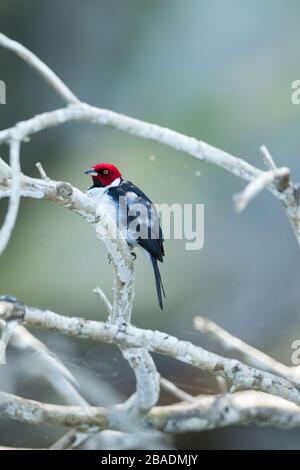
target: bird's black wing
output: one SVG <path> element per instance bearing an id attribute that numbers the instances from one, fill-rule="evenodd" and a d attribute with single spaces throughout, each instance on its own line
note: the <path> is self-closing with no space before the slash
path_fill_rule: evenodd
<path id="1" fill-rule="evenodd" d="M 124 201 L 126 199 L 127 219 L 128 226 L 133 222 L 136 223 L 138 232 L 142 234 L 142 236 L 137 236 L 136 242 L 152 256 L 159 261 L 163 262 L 164 250 L 163 244 L 164 240 L 158 214 L 151 200 L 136 186 L 131 182 L 127 180 L 123 180 L 118 186 L 109 188 L 108 193 L 119 205 L 119 200 Z M 139 204 L 143 205 L 146 209 L 147 218 L 143 217 L 138 212 L 133 215 L 130 212 L 133 206 L 138 207 Z"/>

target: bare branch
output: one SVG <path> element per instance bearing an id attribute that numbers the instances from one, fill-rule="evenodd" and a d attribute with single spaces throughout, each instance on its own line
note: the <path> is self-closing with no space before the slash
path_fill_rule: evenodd
<path id="1" fill-rule="evenodd" d="M 66 366 L 37 338 L 22 326 L 19 325 L 14 331 L 10 342 L 12 346 L 22 351 L 29 350 L 35 352 L 35 360 L 39 361 L 43 366 L 39 368 L 39 375 L 45 379 L 58 393 L 63 398 L 66 403 L 83 405 L 88 403 L 80 394 L 76 388 L 80 388 L 78 382 Z"/>
<path id="2" fill-rule="evenodd" d="M 89 434 L 78 432 L 76 428 L 74 428 L 64 435 L 53 444 L 50 446 L 49 450 L 62 450 L 75 449 L 82 445 L 86 440 L 90 438 L 90 434 Z"/>
<path id="3" fill-rule="evenodd" d="M 79 427 L 80 431 L 87 432 L 110 429 L 128 432 L 128 419 L 139 417 L 139 425 L 173 433 L 206 429 L 233 424 L 257 422 L 293 427 L 300 425 L 299 408 L 293 404 L 300 405 L 300 389 L 298 368 L 288 368 L 242 342 L 214 324 L 205 324 L 198 319 L 198 329 L 207 330 L 234 351 L 242 352 L 249 364 L 258 364 L 260 369 L 212 353 L 200 347 L 160 332 L 135 328 L 130 324 L 134 297 L 134 272 L 132 258 L 125 237 L 115 235 L 116 223 L 101 205 L 96 206 L 95 202 L 68 183 L 49 180 L 41 164 L 36 164 L 42 179 L 30 178 L 21 174 L 20 163 L 20 142 L 27 141 L 30 136 L 43 130 L 73 121 L 110 126 L 133 135 L 160 143 L 216 165 L 249 182 L 244 191 L 237 197 L 236 207 L 239 212 L 262 190 L 267 189 L 278 199 L 284 208 L 300 245 L 300 219 L 299 192 L 296 186 L 290 182 L 290 169 L 278 168 L 266 147 L 261 148 L 262 156 L 270 171 L 262 171 L 241 159 L 199 140 L 162 127 L 82 103 L 57 76 L 52 70 L 25 47 L 0 33 L 0 45 L 14 52 L 38 72 L 69 105 L 65 108 L 41 114 L 0 132 L 0 143 L 8 143 L 10 147 L 10 167 L 0 158 L 0 197 L 9 197 L 9 206 L 0 234 L 0 255 L 7 245 L 16 221 L 21 196 L 50 200 L 74 212 L 94 226 L 97 237 L 103 241 L 110 255 L 114 272 L 114 296 L 112 306 L 100 288 L 95 290 L 110 315 L 106 323 L 88 321 L 80 318 L 64 317 L 47 310 L 43 311 L 25 306 L 9 298 L 0 298 L 0 318 L 2 329 L 0 340 L 0 359 L 5 357 L 6 347 L 10 338 L 21 347 L 29 345 L 43 358 L 48 369 L 69 379 L 69 373 L 47 349 L 24 329 L 13 329 L 19 322 L 74 336 L 116 344 L 134 371 L 136 379 L 136 392 L 125 404 L 110 408 L 97 408 L 89 406 L 69 381 L 58 381 L 57 389 L 67 384 L 66 394 L 77 398 L 77 402 L 85 406 L 63 406 L 43 404 L 0 392 L 0 415 L 34 424 L 46 423 L 64 426 Z M 150 352 L 163 354 L 211 373 L 230 386 L 230 390 L 254 390 L 258 392 L 235 393 L 228 395 L 193 398 L 165 379 L 161 379 L 161 385 L 175 396 L 184 398 L 186 402 L 168 407 L 155 407 L 159 397 L 159 376 Z M 60 440 L 54 447 L 61 448 L 75 445 L 80 433 L 77 428 Z M 137 426 L 134 419 L 129 431 L 136 432 Z"/>
<path id="4" fill-rule="evenodd" d="M 71 105 L 67 107 L 38 115 L 26 121 L 18 123 L 17 127 L 24 139 L 29 136 L 48 128 L 55 127 L 62 124 L 73 121 L 87 122 L 94 124 L 109 126 L 142 138 L 155 141 L 168 146 L 176 150 L 184 152 L 198 159 L 207 161 L 223 168 L 239 177 L 250 181 L 260 175 L 262 171 L 257 169 L 253 166 L 246 162 L 204 142 L 157 125 L 149 123 L 107 110 L 91 106 L 84 103 L 75 105 Z M 10 139 L 15 128 L 13 127 L 0 132 L 0 143 L 5 143 Z"/>
<path id="5" fill-rule="evenodd" d="M 100 287 L 98 285 L 93 291 L 93 293 L 97 296 L 101 303 L 104 307 L 106 312 L 108 315 L 108 320 L 106 320 L 110 323 L 112 322 L 112 318 L 111 316 L 113 307 L 112 306 L 109 300 L 106 295 Z"/>
<path id="6" fill-rule="evenodd" d="M 179 433 L 201 431 L 235 425 L 242 425 L 254 423 L 260 425 L 271 425 L 289 429 L 299 427 L 300 423 L 300 408 L 280 398 L 269 396 L 259 392 L 248 392 L 238 392 L 231 395 L 207 396 L 196 397 L 192 403 L 180 403 L 173 405 L 153 408 L 149 414 L 148 418 L 152 425 L 161 431 L 174 434 Z"/>
<path id="7" fill-rule="evenodd" d="M 98 237 L 102 239 L 110 254 L 110 258 L 114 269 L 114 297 L 112 309 L 109 319 L 113 325 L 116 325 L 120 331 L 124 331 L 130 325 L 134 293 L 134 281 L 133 260 L 127 243 L 122 233 L 119 233 L 117 237 L 113 238 L 116 228 L 116 223 L 107 214 L 103 212 L 103 207 L 99 204 L 95 210 L 100 219 L 96 226 L 96 232 Z M 124 358 L 128 361 L 135 374 L 136 380 L 136 401 L 132 402 L 135 406 L 133 407 L 143 411 L 148 410 L 157 403 L 159 396 L 159 375 L 149 352 L 143 348 L 128 348 L 126 345 L 120 348 Z"/>
<path id="8" fill-rule="evenodd" d="M 24 306 L 19 303 L 14 297 L 6 296 L 1 296 L 0 299 L 0 365 L 6 364 L 6 350 L 9 342 L 17 326 L 19 321 L 24 317 L 25 313 Z"/>
<path id="9" fill-rule="evenodd" d="M 0 365 L 2 365 L 6 364 L 6 350 L 9 342 L 14 331 L 17 326 L 18 322 L 17 320 L 12 320 L 6 323 L 3 319 L 0 323 Z"/>
<path id="10" fill-rule="evenodd" d="M 281 180 L 287 179 L 287 185 L 290 174 L 290 169 L 283 167 L 278 169 L 265 172 L 260 175 L 255 179 L 248 184 L 242 193 L 238 194 L 234 197 L 235 203 L 235 210 L 239 213 L 243 211 L 251 200 L 256 196 L 262 191 L 277 180 Z"/>
<path id="11" fill-rule="evenodd" d="M 190 155 L 198 159 L 207 161 L 221 167 L 239 177 L 248 181 L 256 180 L 255 184 L 247 189 L 247 201 L 264 188 L 270 190 L 279 200 L 283 206 L 300 245 L 300 211 L 293 184 L 289 183 L 288 170 L 279 169 L 279 174 L 264 172 L 256 168 L 245 161 L 195 138 L 189 137 L 169 129 L 128 117 L 111 111 L 90 106 L 81 102 L 58 110 L 42 114 L 16 125 L 19 134 L 24 139 L 33 134 L 48 128 L 60 125 L 67 122 L 74 121 L 88 122 L 94 124 L 110 126 L 142 138 L 153 140 Z M 0 132 L 0 143 L 8 142 L 15 131 L 14 127 Z M 243 208 L 243 202 L 240 207 Z"/>
<path id="12" fill-rule="evenodd" d="M 13 139 L 10 144 L 10 163 L 12 175 L 11 189 L 9 199 L 9 207 L 2 226 L 0 232 L 0 255 L 2 254 L 6 247 L 8 243 L 15 225 L 19 209 L 21 193 L 20 190 L 20 186 L 21 182 L 20 177 L 20 141 Z"/>
<path id="13" fill-rule="evenodd" d="M 9 165 L 0 157 L 0 183 L 1 183 L 9 178 L 11 178 L 11 169 Z"/>
<path id="14" fill-rule="evenodd" d="M 253 366 L 273 373 L 289 379 L 300 384 L 300 372 L 298 367 L 289 367 L 275 360 L 266 354 L 247 344 L 245 342 L 234 336 L 212 321 L 206 318 L 197 316 L 194 320 L 194 327 L 199 331 L 205 334 L 209 334 L 212 338 L 222 345 L 226 350 L 240 354 L 241 354 L 245 362 Z"/>
<path id="15" fill-rule="evenodd" d="M 93 292 L 98 298 L 101 302 L 105 308 L 106 311 L 109 315 L 112 311 L 112 306 L 109 300 L 106 295 L 100 287 L 98 285 L 93 291 Z"/>
<path id="16" fill-rule="evenodd" d="M 189 402 L 193 402 L 195 398 L 178 387 L 173 383 L 165 378 L 161 377 L 160 379 L 160 383 L 161 387 L 162 388 L 171 394 L 175 397 L 179 398 L 181 400 Z"/>
<path id="17" fill-rule="evenodd" d="M 154 362 L 150 354 L 147 349 L 143 347 L 139 348 L 131 348 L 126 345 L 120 348 L 124 358 L 128 361 L 135 374 L 136 380 L 136 393 L 131 404 L 132 408 L 137 408 L 142 411 L 147 411 L 153 407 L 157 402 L 159 398 L 159 376 Z"/>
<path id="18" fill-rule="evenodd" d="M 47 175 L 41 163 L 37 161 L 36 166 L 40 174 L 41 178 L 42 179 L 46 181 L 49 181 L 50 179 Z"/>
<path id="19" fill-rule="evenodd" d="M 125 329 L 130 324 L 134 294 L 134 281 L 133 260 L 125 238 L 121 234 L 116 237 L 116 226 L 114 221 L 102 205 L 96 206 L 94 201 L 68 183 L 46 180 L 39 180 L 22 176 L 21 189 L 22 194 L 40 198 L 49 199 L 73 211 L 95 226 L 97 235 L 104 243 L 110 255 L 114 271 L 114 297 L 112 309 L 111 320 L 121 330 Z M 157 402 L 159 394 L 159 377 L 156 371 L 155 365 L 147 351 L 140 348 L 136 350 L 132 348 L 126 352 L 126 347 L 122 347 L 122 352 L 133 368 L 137 382 L 137 403 L 141 405 L 142 410 L 146 408 L 146 402 L 152 406 Z"/>
<path id="20" fill-rule="evenodd" d="M 269 151 L 265 145 L 262 145 L 260 148 L 260 152 L 261 150 L 263 160 L 266 165 L 270 170 L 275 171 L 278 169 L 276 165 L 274 160 Z"/>

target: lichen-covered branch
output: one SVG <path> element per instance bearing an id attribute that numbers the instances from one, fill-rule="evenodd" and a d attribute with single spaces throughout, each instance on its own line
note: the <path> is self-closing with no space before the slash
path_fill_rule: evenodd
<path id="1" fill-rule="evenodd" d="M 194 318 L 194 325 L 195 329 L 211 336 L 216 341 L 222 345 L 228 351 L 237 353 L 242 355 L 243 361 L 254 367 L 271 372 L 291 380 L 297 383 L 300 383 L 300 368 L 297 366 L 287 366 L 259 350 L 247 344 L 224 329 L 212 321 L 206 318 L 198 316 Z"/>
<path id="2" fill-rule="evenodd" d="M 69 183 L 52 181 L 48 178 L 36 179 L 21 175 L 20 183 L 22 196 L 50 200 L 74 212 L 82 217 L 89 223 L 95 226 L 97 235 L 104 243 L 110 255 L 114 272 L 114 297 L 109 320 L 121 330 L 125 328 L 130 324 L 134 294 L 134 278 L 133 259 L 125 239 L 121 236 L 116 236 L 116 228 L 115 223 L 102 205 L 96 206 L 94 201 Z M 124 356 L 133 367 L 137 382 L 137 405 L 143 409 L 148 409 L 158 402 L 159 391 L 159 378 L 153 361 L 148 352 L 141 348 L 137 349 L 131 348 L 128 352 L 123 347 L 122 352 Z M 10 180 L 3 177 L 0 189 L 5 196 L 5 190 L 11 188 Z"/>
<path id="3" fill-rule="evenodd" d="M 150 431 L 156 430 L 173 434 L 206 430 L 233 425 L 255 423 L 261 425 L 273 425 L 285 428 L 295 428 L 300 426 L 300 408 L 282 399 L 255 392 L 238 392 L 231 395 L 209 396 L 196 397 L 192 403 L 182 402 L 172 405 L 152 408 L 140 421 L 140 431 L 144 429 Z M 47 404 L 19 397 L 8 393 L 0 392 L 0 416 L 35 425 L 47 423 L 56 426 L 74 427 L 80 430 L 93 429 L 97 432 L 106 429 L 130 432 L 126 424 L 126 417 L 121 407 L 117 406 L 108 408 L 92 407 L 66 406 Z"/>

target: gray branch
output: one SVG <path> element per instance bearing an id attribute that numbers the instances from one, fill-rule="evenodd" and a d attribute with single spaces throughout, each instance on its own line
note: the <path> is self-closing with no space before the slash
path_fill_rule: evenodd
<path id="1" fill-rule="evenodd" d="M 231 154 L 199 140 L 162 127 L 107 110 L 91 106 L 80 101 L 52 70 L 24 46 L 0 33 L 0 46 L 12 51 L 37 71 L 68 105 L 64 108 L 38 115 L 0 132 L 0 143 L 10 145 L 10 166 L 0 159 L 0 197 L 9 197 L 9 205 L 0 234 L 0 254 L 8 244 L 18 213 L 20 197 L 26 197 L 49 200 L 72 211 L 94 226 L 97 237 L 103 241 L 111 257 L 114 273 L 114 294 L 112 305 L 100 289 L 96 290 L 109 314 L 107 323 L 89 321 L 79 318 L 61 316 L 53 312 L 34 309 L 7 298 L 0 301 L 0 360 L 4 358 L 8 341 L 26 340 L 25 330 L 14 328 L 20 323 L 83 338 L 117 345 L 132 368 L 136 377 L 136 392 L 125 404 L 110 408 L 98 408 L 88 406 L 63 406 L 44 404 L 0 392 L 0 415 L 32 424 L 46 423 L 77 428 L 55 445 L 63 449 L 78 437 L 78 432 L 91 432 L 92 426 L 99 430 L 136 431 L 136 423 L 128 428 L 128 416 L 138 418 L 140 426 L 146 430 L 153 429 L 169 433 L 174 433 L 207 429 L 235 424 L 254 422 L 278 425 L 289 428 L 299 426 L 300 387 L 298 377 L 270 358 L 219 330 L 215 325 L 214 334 L 233 349 L 243 351 L 246 362 L 258 364 L 259 368 L 251 367 L 241 362 L 214 354 L 204 349 L 161 332 L 135 328 L 131 324 L 131 318 L 134 295 L 134 272 L 132 258 L 125 239 L 114 237 L 115 223 L 102 207 L 97 205 L 85 194 L 66 182 L 58 182 L 48 178 L 41 165 L 37 165 L 41 179 L 31 178 L 22 174 L 20 167 L 20 144 L 34 134 L 46 129 L 72 121 L 87 122 L 91 124 L 110 126 L 135 136 L 154 141 L 220 167 L 250 183 L 236 199 L 236 207 L 240 211 L 264 189 L 268 189 L 281 203 L 292 226 L 297 239 L 300 245 L 300 224 L 299 189 L 291 182 L 289 168 L 278 168 L 267 149 L 262 147 L 263 158 L 269 170 L 264 171 Z M 226 380 L 232 391 L 247 390 L 219 396 L 190 397 L 170 382 L 162 380 L 161 384 L 177 397 L 183 397 L 189 401 L 163 407 L 156 407 L 159 395 L 159 376 L 151 355 L 152 351 L 163 354 L 211 373 Z M 29 343 L 45 358 L 47 365 L 62 373 L 61 365 L 31 337 Z M 23 331 L 23 338 L 18 337 L 18 332 Z"/>

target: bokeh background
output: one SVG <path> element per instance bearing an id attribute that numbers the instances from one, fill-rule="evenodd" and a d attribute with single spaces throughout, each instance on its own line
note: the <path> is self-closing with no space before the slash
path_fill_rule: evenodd
<path id="1" fill-rule="evenodd" d="M 98 106 L 105 107 L 200 138 L 262 167 L 259 146 L 266 144 L 279 165 L 291 166 L 294 181 L 299 178 L 299 129 L 300 107 L 291 103 L 291 82 L 299 78 L 300 4 L 298 0 L 269 0 L 246 2 L 235 0 L 144 1 L 138 0 L 41 1 L 2 0 L 0 4 L 0 30 L 23 43 L 47 63 L 81 99 Z M 299 249 L 283 212 L 276 201 L 266 192 L 255 199 L 241 216 L 234 215 L 231 197 L 246 184 L 224 171 L 157 144 L 126 135 L 115 130 L 82 124 L 71 124 L 36 135 L 22 147 L 22 165 L 24 173 L 37 176 L 35 162 L 41 161 L 50 177 L 69 181 L 83 190 L 90 184 L 82 172 L 95 162 L 108 161 L 118 165 L 125 176 L 143 188 L 155 202 L 205 203 L 205 245 L 202 251 L 186 251 L 182 240 L 166 241 L 166 259 L 162 271 L 167 297 L 163 314 L 157 306 L 152 271 L 140 255 L 136 263 L 137 277 L 133 321 L 138 326 L 164 330 L 219 352 L 223 351 L 193 330 L 193 316 L 206 315 L 246 341 L 291 366 L 291 342 L 300 337 Z M 91 319 L 104 319 L 105 315 L 91 290 L 99 284 L 110 297 L 112 276 L 106 252 L 91 228 L 78 217 L 47 202 L 22 200 L 20 216 L 10 244 L 1 259 L 0 274 L 1 294 L 11 294 L 30 305 Z M 83 392 L 93 404 L 107 404 L 109 394 L 100 392 L 103 380 L 124 398 L 134 390 L 133 375 L 115 347 L 79 341 L 39 331 L 38 336 L 59 355 L 81 383 Z M 61 99 L 25 64 L 9 52 L 0 49 L 0 78 L 7 83 L 7 104 L 0 107 L 1 129 L 41 112 L 63 106 Z M 300 432 L 252 427 L 235 427 L 198 434 L 187 434 L 172 441 L 177 448 L 241 449 L 246 448 L 299 448 Z M 1 389 L 40 400 L 57 402 L 58 398 L 40 378 L 33 356 L 9 350 L 8 364 L 0 369 Z M 37 428 L 1 420 L 0 425 L 1 445 L 45 447 L 66 431 L 47 427 Z M 170 359 L 154 356 L 161 373 L 192 394 L 213 392 L 215 383 L 207 376 Z M 7 147 L 2 147 L 1 156 L 7 159 Z M 1 203 L 1 217 L 5 214 L 6 203 Z M 171 400 L 163 393 L 161 404 Z"/>

